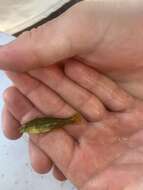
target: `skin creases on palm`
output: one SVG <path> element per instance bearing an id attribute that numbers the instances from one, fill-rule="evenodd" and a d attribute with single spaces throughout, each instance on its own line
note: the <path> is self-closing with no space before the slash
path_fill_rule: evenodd
<path id="1" fill-rule="evenodd" d="M 94 189 L 105 190 L 107 189 L 112 190 L 121 190 L 125 188 L 131 190 L 131 186 L 135 190 L 134 186 L 137 185 L 137 189 L 139 188 L 141 181 L 143 173 L 143 135 L 142 124 L 143 120 L 142 117 L 143 105 L 141 101 L 136 101 L 133 107 L 125 113 L 112 113 L 107 115 L 103 121 L 94 123 L 88 123 L 89 130 L 81 137 L 80 142 L 79 148 L 75 152 L 70 165 L 67 172 L 70 176 L 66 176 L 77 184 L 83 190 L 96 190 Z M 80 179 L 80 181 L 77 180 Z"/>
<path id="2" fill-rule="evenodd" d="M 132 97 L 125 92 L 112 81 L 91 68 L 77 62 L 69 64 L 71 72 L 65 68 L 64 83 L 59 80 L 60 75 L 63 80 L 63 75 L 57 66 L 38 71 L 33 71 L 29 75 L 7 72 L 8 77 L 13 81 L 20 92 L 13 90 L 13 94 L 9 94 L 7 104 L 10 110 L 21 123 L 22 113 L 19 115 L 19 110 L 23 111 L 25 107 L 25 112 L 32 110 L 37 113 L 36 108 L 43 113 L 48 115 L 52 110 L 55 114 L 55 108 L 60 108 L 65 104 L 56 96 L 58 95 L 71 104 L 76 110 L 80 108 L 77 104 L 79 100 L 74 103 L 75 99 L 76 98 L 86 94 L 86 103 L 79 112 L 91 118 L 86 124 L 86 129 L 82 134 L 82 128 L 80 128 L 80 137 L 74 136 L 76 134 L 69 134 L 71 133 L 70 129 L 76 130 L 75 126 L 54 131 L 43 136 L 40 135 L 33 139 L 34 143 L 46 154 L 67 178 L 71 180 L 80 190 L 121 190 L 125 189 L 134 190 L 139 190 L 135 187 L 141 186 L 143 171 L 142 165 L 143 161 L 142 157 L 143 135 L 143 119 L 142 115 L 143 111 L 143 102 Z M 89 114 L 97 108 L 98 104 L 101 110 L 103 107 L 106 109 L 101 113 L 103 114 L 98 121 L 93 119 L 93 115 Z M 67 105 L 63 107 L 67 110 L 61 111 L 71 114 L 72 110 Z M 19 107 L 14 107 L 14 102 L 10 103 L 10 101 L 20 101 Z M 95 97 L 100 98 L 104 106 L 101 106 Z M 57 94 L 55 94 L 48 90 L 53 89 Z M 79 68 L 83 70 L 80 76 L 79 74 Z M 87 101 L 87 97 L 92 97 L 91 101 Z M 7 128 L 11 129 L 11 122 L 7 127 Z M 25 96 L 17 95 L 22 92 Z M 53 102 L 57 104 L 53 109 Z M 58 84 L 60 84 L 60 88 L 57 88 Z M 93 108 L 91 112 L 90 106 Z M 75 80 L 77 84 L 74 83 Z M 80 96 L 78 96 L 80 91 Z M 96 107 L 91 106 L 96 105 Z"/>
<path id="3" fill-rule="evenodd" d="M 94 189 L 105 190 L 107 189 L 112 190 L 121 190 L 127 188 L 130 190 L 137 190 L 141 185 L 143 173 L 143 142 L 142 117 L 141 118 L 142 110 L 140 109 L 138 110 L 138 104 L 137 109 L 132 109 L 126 113 L 119 113 L 111 114 L 107 115 L 103 121 L 92 123 L 87 123 L 89 130 L 80 138 L 79 142 L 79 146 L 75 148 L 74 153 L 72 156 L 70 163 L 64 172 L 66 177 L 72 181 L 79 189 L 84 190 L 96 190 Z M 65 165 L 70 161 L 63 158 Z M 136 117 L 134 112 L 137 112 Z M 139 101 L 138 103 L 141 104 Z M 139 106 L 142 107 L 143 105 Z"/>

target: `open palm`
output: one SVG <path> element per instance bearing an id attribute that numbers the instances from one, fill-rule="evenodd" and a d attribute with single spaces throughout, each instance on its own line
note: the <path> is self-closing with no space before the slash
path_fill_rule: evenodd
<path id="1" fill-rule="evenodd" d="M 120 88 L 112 81 L 91 68 L 77 62 L 73 61 L 65 65 L 65 75 L 63 69 L 58 66 L 52 66 L 48 68 L 31 71 L 29 75 L 10 72 L 7 73 L 18 89 L 12 87 L 6 91 L 5 95 L 4 124 L 4 133 L 10 138 L 16 138 L 20 137 L 19 130 L 20 123 L 24 122 L 34 117 L 45 115 L 50 115 L 63 117 L 71 115 L 77 111 L 81 113 L 84 118 L 81 125 L 71 125 L 44 135 L 30 136 L 30 152 L 33 168 L 37 171 L 41 173 L 47 172 L 52 166 L 52 161 L 54 165 L 54 173 L 57 178 L 64 179 L 64 176 L 72 181 L 79 189 L 86 190 L 107 190 L 121 190 L 125 188 L 131 190 L 136 190 L 142 187 L 143 163 L 143 130 L 142 132 L 143 119 L 142 115 L 143 111 L 143 102 L 133 98 Z"/>

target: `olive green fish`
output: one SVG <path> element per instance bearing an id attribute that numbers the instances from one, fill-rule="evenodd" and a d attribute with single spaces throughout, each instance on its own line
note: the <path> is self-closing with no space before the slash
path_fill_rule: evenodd
<path id="1" fill-rule="evenodd" d="M 23 133 L 35 134 L 46 133 L 52 131 L 54 129 L 61 128 L 66 125 L 70 124 L 79 123 L 81 120 L 81 115 L 78 113 L 72 116 L 73 117 L 63 118 L 57 118 L 51 117 L 37 118 L 32 120 L 26 123 L 21 127 L 20 132 Z"/>

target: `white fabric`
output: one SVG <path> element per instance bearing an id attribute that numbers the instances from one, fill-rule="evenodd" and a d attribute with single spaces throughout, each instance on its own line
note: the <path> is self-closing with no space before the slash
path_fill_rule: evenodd
<path id="1" fill-rule="evenodd" d="M 0 32 L 6 32 L 12 34 L 22 30 L 29 26 L 30 26 L 46 17 L 52 12 L 59 8 L 65 3 L 69 1 L 70 0 L 0 0 Z"/>

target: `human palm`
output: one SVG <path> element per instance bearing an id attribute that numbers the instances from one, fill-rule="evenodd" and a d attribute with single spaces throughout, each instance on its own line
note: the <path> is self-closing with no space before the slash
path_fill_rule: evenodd
<path id="1" fill-rule="evenodd" d="M 44 135 L 30 136 L 30 154 L 33 168 L 39 172 L 47 172 L 52 166 L 53 161 L 55 176 L 64 180 L 64 176 L 69 179 L 80 189 L 85 190 L 100 189 L 121 190 L 125 188 L 131 190 L 136 190 L 142 186 L 142 153 L 143 155 L 142 147 L 143 143 L 142 136 L 143 135 L 142 128 L 143 120 L 142 116 L 143 110 L 143 106 L 142 101 L 133 98 L 120 88 L 113 82 L 91 68 L 77 62 L 73 61 L 65 65 L 65 75 L 63 69 L 58 66 L 52 66 L 46 69 L 35 70 L 30 72 L 29 75 L 9 72 L 7 73 L 10 78 L 15 84 L 18 90 L 14 87 L 8 89 L 5 95 L 4 128 L 5 134 L 11 138 L 16 138 L 20 137 L 19 130 L 20 123 L 24 122 L 34 117 L 45 115 L 50 115 L 63 117 L 68 116 L 78 111 L 82 114 L 84 119 L 80 125 L 71 125 Z"/>

